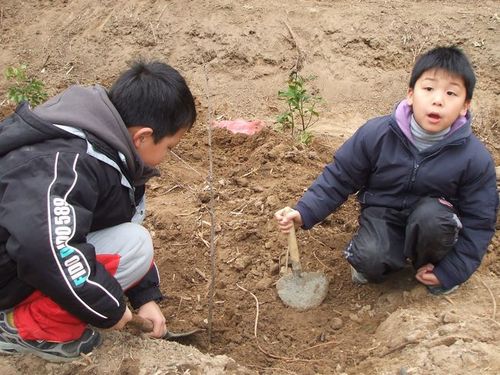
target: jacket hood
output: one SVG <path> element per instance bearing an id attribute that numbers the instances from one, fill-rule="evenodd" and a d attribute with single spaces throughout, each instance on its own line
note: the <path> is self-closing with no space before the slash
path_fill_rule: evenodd
<path id="1" fill-rule="evenodd" d="M 45 122 L 32 113 L 27 102 L 22 102 L 16 109 L 15 113 L 3 120 L 0 124 L 0 156 L 3 156 L 10 152 L 23 146 L 27 146 L 54 138 L 67 138 L 72 137 L 72 135 L 54 126 L 50 122 Z"/>
<path id="2" fill-rule="evenodd" d="M 135 185 L 142 185 L 149 178 L 159 174 L 158 170 L 145 165 L 135 149 L 128 131 L 121 117 L 109 99 L 106 91 L 100 84 L 88 87 L 78 86 L 72 86 L 60 94 L 55 96 L 33 110 L 33 113 L 42 119 L 53 124 L 74 127 L 91 133 L 124 155 L 129 170 Z"/>

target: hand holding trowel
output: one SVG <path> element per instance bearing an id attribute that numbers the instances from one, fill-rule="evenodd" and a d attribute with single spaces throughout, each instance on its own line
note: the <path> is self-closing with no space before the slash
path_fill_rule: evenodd
<path id="1" fill-rule="evenodd" d="M 129 325 L 141 331 L 141 332 L 148 333 L 153 331 L 153 323 L 149 320 L 135 314 L 133 314 L 132 320 L 128 322 Z M 204 331 L 205 330 L 200 328 L 196 328 L 188 331 L 179 332 L 167 331 L 165 335 L 161 338 L 163 339 L 172 341 L 176 341 L 183 338 L 190 336 L 196 333 Z"/>
<path id="2" fill-rule="evenodd" d="M 320 272 L 303 272 L 301 266 L 294 225 L 292 225 L 288 234 L 288 247 L 292 268 L 292 272 L 280 278 L 276 285 L 279 296 L 284 303 L 289 306 L 300 310 L 304 310 L 319 306 L 327 295 L 328 289 L 328 280 L 324 274 Z M 283 211 L 284 216 L 292 210 L 288 208 Z"/>

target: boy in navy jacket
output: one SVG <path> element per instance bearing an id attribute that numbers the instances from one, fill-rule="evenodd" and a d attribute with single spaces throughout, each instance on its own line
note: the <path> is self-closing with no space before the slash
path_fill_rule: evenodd
<path id="1" fill-rule="evenodd" d="M 149 232 L 140 224 L 144 215 L 145 181 L 159 173 L 155 168 L 168 154 L 195 121 L 196 115 L 193 97 L 184 79 L 175 69 L 161 62 L 138 62 L 118 78 L 109 91 L 98 85 L 87 87 L 73 86 L 34 109 L 26 103 L 20 105 L 15 113 L 0 123 L 0 353 L 31 353 L 52 361 L 70 360 L 89 352 L 101 342 L 99 332 L 90 327 L 122 329 L 132 316 L 126 301 L 142 317 L 151 321 L 154 327 L 151 336 L 160 338 L 167 332 L 165 318 L 157 303 L 162 297 L 157 269 L 153 261 L 153 244 Z"/>
<path id="2" fill-rule="evenodd" d="M 450 293 L 469 278 L 478 267 L 494 233 L 498 200 L 494 162 L 483 144 L 472 134 L 470 106 L 475 84 L 475 75 L 467 58 L 459 49 L 452 47 L 438 47 L 427 52 L 418 59 L 412 71 L 406 100 L 399 103 L 393 114 L 370 120 L 339 148 L 332 163 L 327 166 L 298 202 L 294 210 L 280 209 L 275 215 L 281 230 L 287 233 L 293 224 L 309 229 L 324 219 L 347 199 L 350 194 L 356 193 L 361 206 L 358 230 L 345 250 L 345 256 L 350 264 L 354 283 L 381 282 L 387 275 L 404 267 L 409 260 L 417 272 L 415 278 L 434 294 Z"/>

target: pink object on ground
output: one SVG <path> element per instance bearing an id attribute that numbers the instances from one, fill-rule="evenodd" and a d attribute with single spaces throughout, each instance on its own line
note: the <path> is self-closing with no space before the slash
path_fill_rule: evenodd
<path id="1" fill-rule="evenodd" d="M 242 119 L 233 120 L 213 121 L 213 127 L 220 128 L 225 128 L 234 133 L 241 133 L 249 135 L 252 135 L 260 131 L 265 125 L 264 121 L 258 120 L 249 121 Z"/>

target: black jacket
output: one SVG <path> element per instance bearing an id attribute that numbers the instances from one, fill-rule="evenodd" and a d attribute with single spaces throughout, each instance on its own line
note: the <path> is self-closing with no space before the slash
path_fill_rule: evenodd
<path id="1" fill-rule="evenodd" d="M 335 154 L 333 162 L 327 166 L 297 204 L 296 208 L 301 214 L 304 228 L 308 229 L 322 220 L 346 200 L 349 195 L 356 192 L 362 207 L 373 206 L 387 207 L 400 210 L 413 207 L 421 197 L 442 197 L 452 203 L 457 210 L 463 226 L 454 249 L 435 267 L 434 272 L 445 288 L 462 283 L 477 269 L 495 231 L 496 211 L 498 203 L 495 168 L 492 158 L 482 143 L 472 134 L 469 115 L 459 124 L 453 124 L 450 135 L 438 143 L 421 152 L 416 149 L 408 138 L 409 130 L 409 113 L 403 101 L 394 114 L 370 120 L 355 133 Z"/>
<path id="2" fill-rule="evenodd" d="M 38 289 L 81 320 L 98 327 L 112 327 L 122 316 L 126 307 L 121 286 L 96 260 L 93 246 L 86 242 L 86 235 L 90 232 L 131 221 L 136 209 L 136 204 L 144 194 L 144 182 L 150 171 L 142 165 L 127 135 L 126 128 L 109 101 L 103 88 L 96 86 L 89 88 L 75 86 L 32 111 L 27 104 L 20 105 L 14 114 L 0 123 L 0 309 L 13 307 Z M 140 283 L 126 292 L 134 308 L 147 302 L 161 298 L 157 273 L 154 266 Z M 114 135 L 102 140 L 103 128 Z M 70 116 L 78 118 L 83 123 L 75 125 Z M 57 122 L 50 118 L 55 113 L 60 115 Z M 69 121 L 64 121 L 64 111 L 68 113 Z"/>

